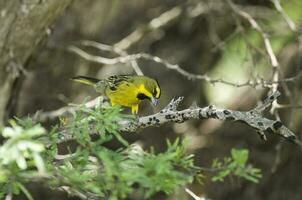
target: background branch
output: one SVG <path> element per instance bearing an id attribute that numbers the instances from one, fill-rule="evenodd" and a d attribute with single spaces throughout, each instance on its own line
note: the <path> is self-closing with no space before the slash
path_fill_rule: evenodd
<path id="1" fill-rule="evenodd" d="M 152 55 L 147 53 L 140 53 L 121 56 L 112 58 L 108 58 L 100 56 L 90 54 L 83 50 L 75 46 L 68 46 L 68 50 L 76 54 L 89 61 L 108 65 L 112 65 L 120 63 L 127 63 L 139 60 L 140 59 L 149 60 L 161 64 L 168 69 L 175 71 L 190 80 L 202 80 L 214 84 L 219 83 L 235 87 L 241 87 L 248 86 L 255 87 L 259 85 L 265 88 L 271 88 L 275 85 L 279 83 L 286 83 L 295 81 L 301 79 L 302 75 L 302 71 L 295 76 L 282 79 L 266 80 L 263 79 L 249 80 L 243 83 L 236 83 L 222 79 L 214 79 L 207 75 L 200 75 L 193 73 L 191 73 L 185 70 L 177 64 L 173 64 L 168 61 L 157 56 Z M 102 45 L 110 47 L 110 46 L 92 41 L 88 41 L 98 45 L 99 50 Z M 112 51 L 115 51 L 114 47 L 112 47 Z M 88 43 L 87 41 L 84 43 Z"/>

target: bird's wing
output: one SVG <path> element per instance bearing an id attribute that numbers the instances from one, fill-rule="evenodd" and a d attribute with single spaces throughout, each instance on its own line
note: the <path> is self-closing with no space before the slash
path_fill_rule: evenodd
<path id="1" fill-rule="evenodd" d="M 106 79 L 106 83 L 108 88 L 113 91 L 115 91 L 120 84 L 125 81 L 130 82 L 131 82 L 131 76 L 125 75 L 113 75 L 115 76 L 111 76 Z"/>
<path id="2" fill-rule="evenodd" d="M 105 91 L 107 84 L 105 80 L 100 80 L 99 82 L 95 84 L 95 90 L 100 93 L 103 94 L 105 94 Z"/>

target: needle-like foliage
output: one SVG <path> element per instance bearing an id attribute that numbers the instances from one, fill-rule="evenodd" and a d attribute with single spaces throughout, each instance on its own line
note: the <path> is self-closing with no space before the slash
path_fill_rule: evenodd
<path id="1" fill-rule="evenodd" d="M 137 144 L 129 144 L 123 137 L 119 130 L 119 121 L 126 120 L 135 120 L 135 118 L 121 113 L 121 108 L 103 105 L 93 108 L 82 106 L 69 118 L 61 119 L 61 124 L 53 128 L 45 137 L 46 131 L 41 125 L 36 124 L 30 119 L 11 121 L 11 126 L 2 129 L 2 135 L 6 140 L 0 148 L 0 177 L 1 197 L 8 194 L 17 196 L 21 191 L 29 199 L 34 199 L 26 187 L 27 183 L 37 182 L 56 190 L 63 190 L 82 199 L 97 199 L 104 198 L 112 200 L 123 199 L 132 196 L 141 199 L 147 199 L 159 192 L 170 194 L 177 188 L 191 183 L 195 180 L 201 181 L 200 168 L 194 165 L 194 156 L 186 153 L 186 142 L 177 139 L 173 142 L 167 141 L 167 147 L 165 151 L 158 153 L 152 148 L 145 150 Z M 227 167 L 212 179 L 221 180 L 231 173 L 254 182 L 260 178 L 253 173 L 246 166 L 248 154 L 244 151 L 232 150 L 232 156 L 227 163 L 217 162 L 214 167 Z M 72 134 L 76 145 L 76 149 L 67 147 L 69 153 L 62 155 L 57 146 L 58 138 L 64 133 Z M 122 146 L 116 150 L 110 149 L 105 144 L 112 140 L 118 140 Z M 95 137 L 90 136 L 94 133 Z"/>

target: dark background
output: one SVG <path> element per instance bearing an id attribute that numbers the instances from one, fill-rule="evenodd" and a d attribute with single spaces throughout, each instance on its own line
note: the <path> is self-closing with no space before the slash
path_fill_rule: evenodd
<path id="1" fill-rule="evenodd" d="M 128 54 L 144 52 L 163 58 L 173 64 L 177 64 L 186 71 L 198 74 L 206 74 L 214 78 L 219 78 L 236 83 L 242 83 L 257 77 L 271 79 L 273 70 L 260 33 L 253 29 L 247 20 L 235 14 L 226 1 L 212 0 L 204 1 L 190 0 L 130 0 L 126 1 L 112 0 L 94 0 L 86 1 L 74 0 L 73 2 L 65 1 L 68 6 L 60 15 L 56 15 L 46 26 L 38 30 L 50 33 L 48 37 L 42 36 L 34 50 L 28 49 L 29 53 L 25 59 L 18 58 L 12 63 L 15 69 L 19 62 L 24 69 L 13 80 L 2 78 L 1 98 L 5 99 L 4 84 L 10 81 L 9 98 L 0 102 L 5 111 L 1 118 L 3 123 L 12 116 L 26 116 L 40 110 L 47 111 L 57 109 L 70 103 L 82 103 L 89 95 L 91 99 L 98 96 L 93 89 L 68 80 L 75 75 L 83 75 L 102 78 L 115 74 L 135 74 L 129 64 L 105 65 L 88 61 L 66 49 L 71 45 L 77 44 L 82 40 L 91 40 L 110 45 L 114 45 L 135 31 L 142 34 L 141 38 L 125 49 Z M 211 183 L 210 176 L 205 179 L 204 185 L 193 184 L 190 188 L 198 195 L 203 195 L 211 199 L 238 200 L 250 199 L 281 200 L 285 199 L 296 200 L 302 199 L 302 153 L 300 148 L 274 135 L 268 135 L 268 142 L 263 142 L 253 130 L 244 124 L 211 120 L 190 121 L 180 124 L 167 124 L 161 127 L 150 128 L 125 137 L 132 142 L 139 142 L 146 149 L 153 145 L 158 153 L 166 148 L 166 139 L 180 137 L 189 141 L 188 153 L 195 153 L 196 165 L 209 167 L 214 158 L 228 155 L 231 148 L 246 148 L 250 150 L 250 162 L 263 170 L 263 178 L 256 184 L 230 177 L 224 183 Z M 237 110 L 249 110 L 265 97 L 268 91 L 260 86 L 234 87 L 219 83 L 213 84 L 198 80 L 189 80 L 175 71 L 167 69 L 164 65 L 142 59 L 137 62 L 145 75 L 158 79 L 162 89 L 162 95 L 157 110 L 164 107 L 173 97 L 184 96 L 184 100 L 180 107 L 185 108 L 196 102 L 200 107 L 212 104 L 221 107 Z M 238 7 L 251 15 L 268 35 L 280 65 L 281 77 L 291 77 L 297 75 L 302 69 L 301 61 L 302 49 L 301 44 L 302 4 L 300 0 L 281 1 L 284 11 L 296 25 L 296 29 L 292 30 L 284 18 L 276 9 L 272 1 L 258 0 L 233 1 Z M 302 112 L 299 108 L 291 107 L 276 110 L 276 116 L 266 112 L 266 117 L 274 118 L 279 115 L 282 122 L 300 137 L 302 128 L 301 124 Z M 278 88 L 283 93 L 278 102 L 281 104 L 302 105 L 301 79 L 296 79 Z M 179 9 L 180 14 L 163 26 L 155 29 L 148 27 L 149 21 L 172 9 Z M 37 199 L 63 199 L 67 197 L 33 185 L 31 190 Z M 163 199 L 190 199 L 181 188 L 175 194 L 169 197 L 158 195 Z M 117 56 L 111 53 L 85 48 L 87 52 L 111 58 Z M 142 103 L 139 116 L 154 112 L 148 103 Z M 8 62 L 1 62 L 1 77 L 6 77 Z M 3 45 L 0 58 L 9 53 L 10 47 Z M 47 127 L 56 121 L 47 121 Z M 10 4 L 4 1 L 3 8 Z M 118 148 L 114 142 L 111 148 Z"/>

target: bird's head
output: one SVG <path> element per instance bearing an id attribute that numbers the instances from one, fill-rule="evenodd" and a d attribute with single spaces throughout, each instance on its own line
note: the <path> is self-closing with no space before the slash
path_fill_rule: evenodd
<path id="1" fill-rule="evenodd" d="M 140 100 L 146 99 L 150 100 L 153 105 L 156 106 L 160 97 L 161 93 L 161 90 L 157 80 L 148 77 L 142 76 L 140 78 L 138 90 L 137 98 Z"/>

